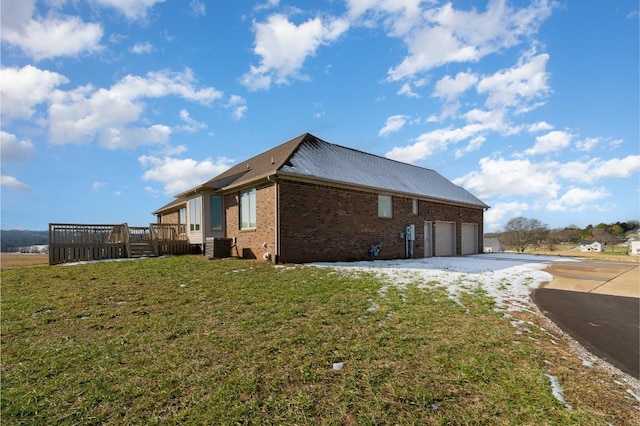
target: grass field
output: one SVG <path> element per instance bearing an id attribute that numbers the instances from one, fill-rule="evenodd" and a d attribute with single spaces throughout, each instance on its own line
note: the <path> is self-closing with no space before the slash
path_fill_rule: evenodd
<path id="1" fill-rule="evenodd" d="M 184 256 L 133 261 L 16 269 L 2 271 L 1 328 L 2 358 L 2 424 L 346 424 L 569 424 L 592 425 L 640 423 L 639 403 L 627 392 L 628 387 L 605 369 L 584 366 L 562 337 L 543 329 L 540 317 L 531 313 L 517 313 L 515 319 L 493 310 L 493 301 L 477 291 L 461 298 L 463 306 L 449 299 L 443 289 L 419 289 L 410 285 L 402 295 L 392 288 L 385 294 L 377 293 L 382 284 L 374 276 L 340 273 L 331 269 L 297 266 L 277 267 L 249 260 L 208 261 L 203 256 Z M 554 397 L 549 375 L 559 379 L 568 406 Z M 515 320 L 529 321 L 524 333 L 512 325 Z"/>
<path id="2" fill-rule="evenodd" d="M 0 268 L 2 271 L 12 269 L 17 269 L 38 266 L 43 266 L 48 265 L 49 257 L 47 254 L 20 254 L 2 253 L 0 256 Z"/>
<path id="3" fill-rule="evenodd" d="M 591 260 L 595 260 L 619 262 L 623 262 L 640 263 L 640 256 L 627 255 L 626 248 L 616 251 L 594 252 L 582 252 L 576 249 L 566 250 L 557 250 L 553 251 L 543 250 L 535 250 L 527 251 L 527 253 L 536 254 L 540 254 L 556 256 L 561 256 L 583 258 Z"/>

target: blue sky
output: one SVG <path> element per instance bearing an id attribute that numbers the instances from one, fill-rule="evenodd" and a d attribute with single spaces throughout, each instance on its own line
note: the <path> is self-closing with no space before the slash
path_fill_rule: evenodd
<path id="1" fill-rule="evenodd" d="M 511 217 L 522 216 L 538 219 L 552 228 L 640 219 L 639 70 L 638 1 L 552 0 L 515 1 L 361 0 L 296 1 L 100 0 L 2 0 L 0 83 L 2 160 L 1 229 L 46 229 L 49 223 L 127 223 L 138 226 L 156 221 L 151 212 L 171 200 L 173 195 L 205 181 L 243 160 L 306 132 L 333 143 L 434 169 L 492 206 L 485 214 L 485 231 L 500 230 Z"/>

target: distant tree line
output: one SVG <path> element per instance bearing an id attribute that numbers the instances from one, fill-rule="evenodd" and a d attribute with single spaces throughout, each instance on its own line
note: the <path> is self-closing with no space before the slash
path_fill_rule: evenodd
<path id="1" fill-rule="evenodd" d="M 560 245 L 573 244 L 577 245 L 582 241 L 601 241 L 605 243 L 605 247 L 614 246 L 623 242 L 627 239 L 627 235 L 640 232 L 640 222 L 636 220 L 631 220 L 624 222 L 617 222 L 609 224 L 601 223 L 595 226 L 591 224 L 584 228 L 571 225 L 564 228 L 549 229 L 547 225 L 536 219 L 517 217 L 508 221 L 502 232 L 490 233 L 485 234 L 485 238 L 497 238 L 504 247 L 523 252 L 528 248 L 543 248 L 553 252 Z"/>
<path id="2" fill-rule="evenodd" d="M 48 245 L 48 231 L 38 231 L 16 230 L 0 230 L 0 247 L 2 252 L 19 251 L 20 248 L 36 245 Z"/>

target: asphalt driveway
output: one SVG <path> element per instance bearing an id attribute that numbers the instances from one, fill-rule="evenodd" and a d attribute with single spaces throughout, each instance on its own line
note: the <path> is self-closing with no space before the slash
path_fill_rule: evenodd
<path id="1" fill-rule="evenodd" d="M 554 281 L 532 292 L 532 298 L 544 314 L 593 354 L 615 366 L 633 377 L 640 379 L 640 266 L 632 263 L 581 261 L 577 262 L 555 262 L 545 270 L 554 276 Z"/>

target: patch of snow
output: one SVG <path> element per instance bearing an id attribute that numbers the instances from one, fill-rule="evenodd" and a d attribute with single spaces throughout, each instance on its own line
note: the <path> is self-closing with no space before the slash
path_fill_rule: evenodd
<path id="1" fill-rule="evenodd" d="M 369 312 L 373 312 L 377 311 L 380 307 L 380 306 L 372 301 L 370 301 L 372 304 L 373 305 L 366 310 Z"/>
<path id="2" fill-rule="evenodd" d="M 571 405 L 566 402 L 563 395 L 563 389 L 559 382 L 558 377 L 546 374 L 544 375 L 550 380 L 552 389 L 553 396 L 559 401 L 564 404 L 567 411 L 571 411 L 573 409 Z"/>
<path id="3" fill-rule="evenodd" d="M 631 389 L 627 389 L 626 392 L 630 394 L 632 396 L 640 403 L 640 396 Z"/>
<path id="4" fill-rule="evenodd" d="M 415 284 L 420 288 L 442 288 L 446 290 L 450 299 L 461 305 L 460 297 L 463 293 L 475 290 L 482 290 L 496 301 L 496 310 L 501 311 L 505 319 L 513 319 L 508 311 L 527 311 L 546 319 L 536 308 L 530 298 L 531 291 L 544 283 L 552 280 L 553 276 L 543 270 L 553 262 L 580 262 L 580 259 L 556 256 L 527 255 L 512 253 L 493 253 L 458 257 L 413 259 L 405 260 L 381 260 L 357 262 L 319 263 L 308 264 L 308 266 L 335 268 L 357 274 L 365 273 L 372 274 L 382 279 L 382 285 L 378 292 L 379 297 L 385 297 L 391 287 L 404 292 L 409 284 Z M 640 381 L 626 374 L 590 353 L 576 341 L 570 338 L 548 319 L 546 325 L 557 334 L 568 337 L 572 349 L 583 361 L 583 365 L 590 367 L 596 364 L 611 371 L 611 373 L 627 382 L 634 389 L 627 391 L 636 399 L 640 398 Z M 511 325 L 516 329 L 515 334 L 520 336 L 524 334 L 522 330 L 531 331 L 522 320 L 511 320 Z M 371 307 L 367 310 L 372 313 L 380 308 L 370 299 Z M 548 330 L 543 329 L 549 336 L 552 344 L 557 345 L 557 341 Z M 522 343 L 514 339 L 514 346 Z"/>
<path id="5" fill-rule="evenodd" d="M 140 261 L 139 260 L 151 259 L 151 257 L 142 256 L 144 257 L 130 258 L 124 258 L 104 259 L 84 261 L 79 261 L 75 262 L 63 263 L 56 266 L 70 266 L 90 264 L 100 263 L 115 262 Z M 170 256 L 165 254 L 164 256 L 154 257 L 157 258 L 165 258 Z"/>
<path id="6" fill-rule="evenodd" d="M 581 357 L 582 365 L 588 367 L 592 367 L 594 366 L 593 362 L 590 361 L 582 358 Z"/>
<path id="7" fill-rule="evenodd" d="M 502 253 L 489 255 L 484 254 L 460 257 L 438 257 L 402 260 L 383 260 L 354 262 L 314 263 L 310 266 L 337 268 L 357 273 L 371 273 L 381 278 L 384 282 L 378 293 L 384 297 L 391 286 L 403 292 L 408 284 L 416 283 L 420 289 L 436 286 L 447 290 L 450 299 L 462 305 L 460 299 L 462 294 L 477 289 L 482 290 L 495 300 L 497 311 L 530 311 L 529 298 L 530 291 L 553 279 L 552 275 L 543 271 L 551 262 L 562 261 L 578 261 L 570 258 L 554 256 L 544 256 Z"/>

